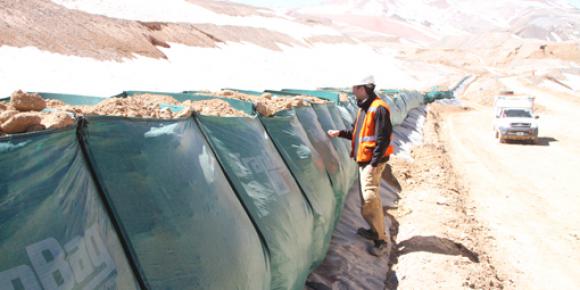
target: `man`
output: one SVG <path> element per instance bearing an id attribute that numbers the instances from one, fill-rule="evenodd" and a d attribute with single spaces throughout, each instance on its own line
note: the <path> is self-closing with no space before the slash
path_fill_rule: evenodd
<path id="1" fill-rule="evenodd" d="M 352 87 L 359 108 L 356 120 L 350 130 L 329 130 L 328 135 L 332 138 L 340 137 L 352 140 L 351 145 L 351 155 L 359 166 L 359 175 L 360 191 L 362 203 L 361 210 L 362 215 L 370 227 L 370 229 L 359 228 L 357 233 L 367 239 L 374 241 L 374 247 L 369 249 L 369 253 L 378 257 L 383 256 L 389 252 L 384 223 L 384 214 L 379 189 L 382 173 L 387 165 L 389 155 L 393 153 L 393 148 L 390 144 L 392 129 L 389 106 L 375 94 L 375 84 L 373 76 L 369 76 Z"/>

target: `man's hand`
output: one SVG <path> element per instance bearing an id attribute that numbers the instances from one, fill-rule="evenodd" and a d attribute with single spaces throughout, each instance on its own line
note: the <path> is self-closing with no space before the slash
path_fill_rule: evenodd
<path id="1" fill-rule="evenodd" d="M 340 131 L 338 130 L 328 130 L 327 133 L 330 138 L 335 138 L 339 136 Z"/>

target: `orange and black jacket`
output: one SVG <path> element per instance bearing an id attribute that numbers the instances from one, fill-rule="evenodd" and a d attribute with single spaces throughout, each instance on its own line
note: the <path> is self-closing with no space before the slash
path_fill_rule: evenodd
<path id="1" fill-rule="evenodd" d="M 352 126 L 350 130 L 341 130 L 339 136 L 353 141 L 352 151 L 351 156 L 361 165 L 371 164 L 372 166 L 376 166 L 381 163 L 385 162 L 389 160 L 389 155 L 393 153 L 393 148 L 390 144 L 392 133 L 392 127 L 388 105 L 380 100 L 374 103 L 370 117 L 374 114 L 374 131 L 374 136 L 362 136 L 363 127 L 366 125 L 365 120 L 369 113 L 369 109 L 378 96 L 374 95 L 362 101 L 356 101 L 360 109 L 357 118 Z M 363 139 L 372 139 L 373 142 L 364 142 L 368 140 L 360 140 Z M 361 144 L 366 148 L 360 148 Z"/>

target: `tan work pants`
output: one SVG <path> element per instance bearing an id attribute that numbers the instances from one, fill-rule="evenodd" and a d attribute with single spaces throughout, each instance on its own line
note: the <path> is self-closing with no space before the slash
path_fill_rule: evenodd
<path id="1" fill-rule="evenodd" d="M 361 212 L 363 217 L 373 231 L 375 231 L 378 235 L 378 240 L 387 240 L 386 238 L 384 220 L 384 214 L 379 191 L 381 178 L 383 172 L 387 165 L 387 163 L 385 162 L 373 168 L 370 164 L 362 166 L 359 166 L 359 176 L 361 200 Z"/>

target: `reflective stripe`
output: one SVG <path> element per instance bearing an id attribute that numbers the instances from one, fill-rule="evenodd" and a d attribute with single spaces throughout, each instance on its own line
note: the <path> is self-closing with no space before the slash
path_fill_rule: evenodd
<path id="1" fill-rule="evenodd" d="M 361 125 L 363 127 L 355 129 L 360 130 L 357 147 L 354 143 L 355 138 L 353 138 L 352 143 L 352 148 L 353 150 L 351 154 L 355 158 L 357 162 L 369 162 L 373 159 L 373 154 L 372 150 L 364 150 L 375 144 L 377 140 L 375 133 L 375 116 L 378 108 L 382 107 L 386 108 L 389 113 L 391 108 L 384 101 L 379 98 L 373 101 L 373 102 L 368 109 L 364 119 Z M 384 156 L 388 156 L 393 153 L 394 149 L 392 145 L 389 145 L 386 150 Z M 359 110 L 359 114 L 357 115 L 357 119 L 359 119 L 361 115 L 361 110 Z M 361 145 L 366 142 L 365 146 Z M 357 122 L 355 126 L 360 124 Z M 356 153 L 354 150 L 356 146 Z"/>

